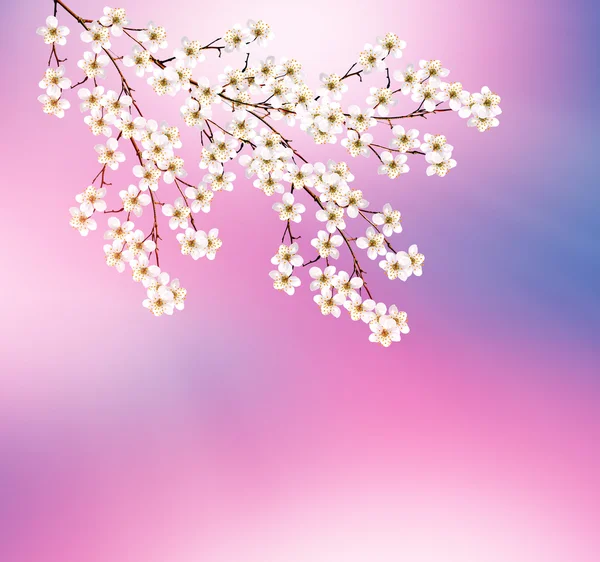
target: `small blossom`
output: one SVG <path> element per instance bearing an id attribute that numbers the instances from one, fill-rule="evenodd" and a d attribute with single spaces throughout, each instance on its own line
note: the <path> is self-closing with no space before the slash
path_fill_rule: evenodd
<path id="1" fill-rule="evenodd" d="M 103 11 L 104 15 L 100 18 L 99 22 L 104 26 L 110 29 L 113 36 L 118 37 L 123 34 L 123 27 L 127 26 L 129 22 L 126 16 L 126 11 L 122 8 L 117 8 L 105 7 Z"/>
<path id="2" fill-rule="evenodd" d="M 205 61 L 205 56 L 202 50 L 202 46 L 200 42 L 196 40 L 190 40 L 186 37 L 181 38 L 181 48 L 174 49 L 174 54 L 176 59 L 184 61 L 189 68 L 195 68 L 198 63 Z"/>
<path id="3" fill-rule="evenodd" d="M 141 192 L 138 186 L 131 184 L 127 190 L 122 190 L 118 193 L 123 202 L 123 207 L 126 212 L 133 213 L 136 217 L 140 217 L 143 211 L 143 207 L 149 205 L 151 201 L 150 195 Z"/>
<path id="4" fill-rule="evenodd" d="M 133 175 L 140 179 L 138 185 L 141 191 L 146 191 L 149 189 L 155 192 L 158 188 L 158 181 L 161 176 L 161 171 L 157 168 L 153 162 L 148 161 L 143 165 L 137 165 L 133 167 Z"/>
<path id="5" fill-rule="evenodd" d="M 385 64 L 384 59 L 386 54 L 381 45 L 377 45 L 365 44 L 364 49 L 359 55 L 358 60 L 359 64 L 362 66 L 365 73 L 369 73 L 374 70 L 383 71 L 385 68 Z"/>
<path id="6" fill-rule="evenodd" d="M 159 49 L 165 49 L 168 45 L 166 32 L 164 28 L 159 26 L 155 26 L 153 22 L 149 22 L 146 29 L 139 32 L 137 37 L 140 42 L 144 44 L 149 51 L 153 54 L 157 53 Z"/>
<path id="7" fill-rule="evenodd" d="M 396 104 L 396 102 L 393 98 L 393 93 L 391 89 L 387 88 L 380 88 L 372 87 L 370 90 L 370 96 L 366 98 L 366 103 L 374 109 L 376 109 L 378 114 L 381 116 L 389 116 L 389 108 Z"/>
<path id="8" fill-rule="evenodd" d="M 118 151 L 118 141 L 113 138 L 109 138 L 104 145 L 99 144 L 94 147 L 98 155 L 98 162 L 106 165 L 113 170 L 118 170 L 119 164 L 125 161 L 125 156 L 123 152 Z"/>
<path id="9" fill-rule="evenodd" d="M 46 90 L 46 92 L 49 96 L 60 97 L 60 91 L 71 87 L 71 80 L 64 76 L 65 72 L 65 68 L 61 66 L 57 68 L 50 68 L 46 69 L 44 76 L 39 83 L 39 87 Z"/>
<path id="10" fill-rule="evenodd" d="M 300 267 L 304 263 L 302 256 L 297 254 L 299 247 L 298 243 L 293 243 L 288 246 L 284 244 L 280 245 L 277 254 L 271 258 L 271 262 L 273 265 L 277 265 L 280 273 L 290 276 L 294 267 Z"/>
<path id="11" fill-rule="evenodd" d="M 429 152 L 425 158 L 429 165 L 427 168 L 426 172 L 428 176 L 436 175 L 443 177 L 453 168 L 456 166 L 456 160 L 450 158 L 450 156 L 446 154 L 441 154 L 438 152 Z"/>
<path id="12" fill-rule="evenodd" d="M 285 221 L 291 221 L 297 223 L 301 222 L 302 219 L 301 214 L 306 211 L 305 205 L 299 203 L 295 203 L 294 194 L 287 192 L 282 196 L 282 202 L 275 203 L 272 208 L 279 213 L 280 220 Z"/>
<path id="13" fill-rule="evenodd" d="M 313 300 L 318 304 L 323 315 L 331 315 L 338 319 L 341 314 L 341 311 L 339 307 L 343 305 L 346 299 L 342 294 L 333 295 L 331 289 L 325 289 L 322 293 L 314 296 Z"/>
<path id="14" fill-rule="evenodd" d="M 207 214 L 210 210 L 211 202 L 214 196 L 213 191 L 209 190 L 201 183 L 197 188 L 189 186 L 185 189 L 185 194 L 188 199 L 192 200 L 191 207 L 192 212 L 197 213 L 201 211 Z"/>
<path id="15" fill-rule="evenodd" d="M 412 265 L 410 257 L 404 252 L 399 252 L 397 253 L 391 252 L 386 253 L 386 259 L 379 262 L 379 266 L 385 271 L 390 280 L 400 279 L 400 280 L 405 281 L 410 275 L 412 271 Z"/>
<path id="16" fill-rule="evenodd" d="M 153 66 L 150 52 L 134 44 L 131 55 L 124 56 L 123 61 L 124 66 L 129 67 L 127 68 L 135 67 L 135 72 L 138 77 L 143 77 L 145 73 L 152 72 L 153 70 Z"/>
<path id="17" fill-rule="evenodd" d="M 175 200 L 174 205 L 168 204 L 163 205 L 162 211 L 165 216 L 170 217 L 169 222 L 169 227 L 173 230 L 179 228 L 188 229 L 188 221 L 191 211 L 191 210 L 187 205 L 183 197 L 179 197 Z"/>
<path id="18" fill-rule="evenodd" d="M 269 272 L 269 276 L 273 279 L 273 286 L 276 290 L 280 291 L 284 291 L 287 295 L 294 295 L 296 287 L 301 285 L 300 279 L 296 276 L 291 275 L 291 272 L 287 274 L 277 270 Z"/>
<path id="19" fill-rule="evenodd" d="M 333 202 L 328 202 L 324 208 L 316 212 L 316 218 L 321 222 L 326 222 L 326 228 L 329 233 L 334 233 L 336 229 L 343 230 L 346 228 L 346 224 L 344 220 L 344 209 L 338 206 Z"/>
<path id="20" fill-rule="evenodd" d="M 150 265 L 148 256 L 144 254 L 140 254 L 138 258 L 130 260 L 129 264 L 132 270 L 132 277 L 135 282 L 142 282 L 142 283 L 151 281 L 160 275 L 160 268 L 155 265 Z"/>
<path id="21" fill-rule="evenodd" d="M 373 137 L 370 133 L 365 133 L 361 135 L 355 131 L 349 130 L 346 138 L 341 141 L 342 146 L 346 147 L 352 158 L 361 155 L 367 157 L 369 156 L 369 145 L 373 142 Z"/>
<path id="22" fill-rule="evenodd" d="M 66 110 L 70 108 L 70 102 L 60 97 L 61 92 L 52 91 L 51 95 L 47 94 L 43 94 L 38 97 L 38 99 L 43 105 L 43 112 L 50 115 L 54 115 L 59 118 L 63 118 Z"/>
<path id="23" fill-rule="evenodd" d="M 181 253 L 184 255 L 191 255 L 194 261 L 207 254 L 206 253 L 208 243 L 206 235 L 203 231 L 196 231 L 192 228 L 187 228 L 184 233 L 178 233 L 176 237 L 181 247 Z"/>
<path id="24" fill-rule="evenodd" d="M 76 207 L 71 207 L 69 210 L 71 215 L 70 224 L 71 226 L 79 231 L 82 236 L 87 236 L 90 230 L 96 230 L 97 226 L 96 221 L 92 217 L 93 212 L 88 209 L 84 210 Z"/>
<path id="25" fill-rule="evenodd" d="M 109 57 L 105 55 L 98 55 L 87 50 L 83 55 L 83 59 L 79 60 L 77 64 L 79 68 L 83 70 L 87 78 L 92 79 L 105 78 L 105 68 L 109 62 Z"/>
<path id="26" fill-rule="evenodd" d="M 382 175 L 386 175 L 391 179 L 395 179 L 400 175 L 409 172 L 409 167 L 406 163 L 408 157 L 404 154 L 399 154 L 394 157 L 389 151 L 383 151 L 380 156 L 382 163 L 378 170 L 378 174 Z"/>
<path id="27" fill-rule="evenodd" d="M 378 226 L 380 226 L 385 236 L 389 237 L 394 233 L 398 233 L 402 232 L 401 215 L 399 211 L 393 209 L 389 203 L 386 203 L 383 208 L 382 213 L 378 213 L 373 216 L 373 223 Z"/>
<path id="28" fill-rule="evenodd" d="M 344 239 L 339 235 L 330 235 L 327 231 L 319 230 L 317 236 L 318 237 L 311 240 L 311 245 L 316 248 L 319 253 L 320 257 L 325 259 L 330 257 L 333 259 L 339 259 L 339 252 L 338 247 L 342 245 Z"/>
<path id="29" fill-rule="evenodd" d="M 46 26 L 37 28 L 36 33 L 44 37 L 44 42 L 47 44 L 55 44 L 63 47 L 67 42 L 66 38 L 70 32 L 69 28 L 65 26 L 59 26 L 57 17 L 49 16 L 46 19 Z"/>
<path id="30" fill-rule="evenodd" d="M 368 257 L 372 260 L 376 259 L 378 255 L 384 255 L 386 252 L 384 244 L 384 235 L 376 231 L 373 227 L 369 227 L 366 232 L 366 237 L 359 237 L 356 241 L 358 248 L 367 250 Z"/>
<path id="31" fill-rule="evenodd" d="M 394 137 L 391 141 L 391 146 L 403 153 L 419 148 L 420 144 L 418 139 L 419 131 L 415 129 L 409 129 L 407 132 L 402 125 L 393 126 L 392 133 Z"/>
<path id="32" fill-rule="evenodd" d="M 118 217 L 113 216 L 108 219 L 109 230 L 105 231 L 104 238 L 110 240 L 117 240 L 126 241 L 127 237 L 134 227 L 134 223 L 130 221 L 124 221 L 122 224 Z"/>
<path id="33" fill-rule="evenodd" d="M 396 81 L 400 82 L 400 89 L 403 95 L 409 95 L 413 90 L 415 86 L 419 84 L 419 80 L 417 75 L 412 64 L 409 64 L 404 72 L 399 71 L 395 71 L 393 75 Z"/>
<path id="34" fill-rule="evenodd" d="M 107 206 L 105 201 L 103 199 L 106 193 L 106 188 L 96 188 L 92 185 L 90 185 L 81 193 L 77 195 L 75 199 L 80 205 L 80 209 L 84 212 L 90 215 L 95 211 L 100 212 L 104 212 Z"/>
<path id="35" fill-rule="evenodd" d="M 148 289 L 147 294 L 147 298 L 143 302 L 143 306 L 149 309 L 156 317 L 164 315 L 162 314 L 172 315 L 175 307 L 173 292 L 166 287 L 161 285 L 156 288 Z"/>
<path id="36" fill-rule="evenodd" d="M 103 49 L 107 50 L 111 48 L 110 37 L 110 32 L 108 28 L 94 21 L 88 29 L 82 32 L 80 36 L 82 41 L 85 43 L 91 43 L 92 50 L 96 53 L 100 53 Z"/>
<path id="37" fill-rule="evenodd" d="M 450 70 L 443 68 L 440 60 L 421 60 L 419 63 L 420 69 L 417 73 L 418 79 L 422 81 L 424 80 L 428 80 L 430 85 L 434 88 L 438 88 L 441 82 L 441 78 L 448 76 Z"/>
<path id="38" fill-rule="evenodd" d="M 124 242 L 121 240 L 113 240 L 113 244 L 105 244 L 104 249 L 106 262 L 109 267 L 114 267 L 119 273 L 123 273 L 127 259 L 124 248 Z"/>
<path id="39" fill-rule="evenodd" d="M 344 306 L 348 311 L 352 320 L 355 321 L 361 320 L 366 323 L 371 322 L 375 316 L 373 310 L 376 304 L 373 300 L 369 299 L 363 301 L 361 295 L 354 293 L 349 296 L 349 300 L 344 301 Z"/>
<path id="40" fill-rule="evenodd" d="M 322 292 L 332 287 L 335 279 L 336 270 L 336 266 L 327 266 L 323 271 L 318 267 L 314 266 L 309 269 L 309 275 L 313 280 L 310 284 L 310 290 L 313 291 L 319 290 Z"/>
<path id="41" fill-rule="evenodd" d="M 126 237 L 127 247 L 127 255 L 131 258 L 142 256 L 147 256 L 156 249 L 156 243 L 148 237 L 144 235 L 143 231 L 138 229 L 134 232 L 128 233 Z"/>
<path id="42" fill-rule="evenodd" d="M 378 43 L 387 54 L 391 54 L 395 58 L 401 58 L 403 53 L 402 54 L 402 50 L 406 48 L 406 42 L 402 40 L 394 33 L 390 32 L 383 37 L 378 39 Z"/>
<path id="43" fill-rule="evenodd" d="M 348 273 L 344 271 L 340 271 L 336 276 L 333 284 L 338 293 L 348 298 L 353 295 L 358 294 L 357 291 L 363 286 L 364 282 L 362 278 L 358 277 L 350 277 Z"/>
<path id="44" fill-rule="evenodd" d="M 376 343 L 380 343 L 383 347 L 389 347 L 391 343 L 400 341 L 400 331 L 395 321 L 388 317 L 381 317 L 378 321 L 369 323 L 372 332 L 369 337 L 369 341 Z"/>

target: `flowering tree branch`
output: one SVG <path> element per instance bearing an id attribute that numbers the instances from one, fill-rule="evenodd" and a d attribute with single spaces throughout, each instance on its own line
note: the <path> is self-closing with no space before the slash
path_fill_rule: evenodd
<path id="1" fill-rule="evenodd" d="M 399 125 L 402 120 L 454 112 L 482 132 L 498 125 L 500 97 L 485 87 L 478 93 L 467 93 L 459 82 L 444 82 L 449 72 L 438 60 L 420 61 L 418 70 L 411 65 L 392 72 L 388 62 L 401 57 L 406 43 L 390 32 L 373 45 L 367 44 L 345 74 L 322 74 L 316 93 L 306 84 L 298 60 L 268 57 L 255 63 L 250 59 L 254 46 L 265 47 L 274 36 L 267 23 L 249 21 L 246 27 L 236 25 L 208 44 L 183 38 L 171 57 L 159 58 L 156 53 L 168 47 L 166 29 L 151 22 L 145 27 L 130 27 L 125 10 L 107 7 L 99 20 L 85 19 L 60 0 L 53 0 L 53 15 L 37 30 L 51 50 L 47 69 L 39 85 L 46 91 L 39 98 L 45 113 L 62 118 L 70 105 L 65 93 L 76 88 L 84 121 L 94 136 L 106 137 L 106 141 L 95 146 L 101 168 L 87 188 L 75 197 L 79 206 L 71 208 L 70 224 L 84 236 L 97 228 L 97 216 L 110 213 L 104 249 L 107 264 L 122 273 L 129 265 L 134 281 L 142 283 L 147 293 L 143 303 L 156 317 L 183 309 L 187 290 L 160 267 L 159 246 L 164 235 L 160 218 L 166 216 L 184 255 L 213 260 L 222 245 L 218 229 L 200 230 L 196 224 L 199 212 L 208 213 L 216 193 L 231 191 L 237 175 L 228 166 L 236 159 L 254 186 L 269 196 L 282 195 L 273 207 L 285 225 L 279 247 L 271 262 L 277 268 L 270 272 L 274 288 L 291 296 L 302 283 L 298 273 L 307 266 L 314 298 L 323 314 L 339 317 L 344 306 L 354 321 L 361 320 L 371 328 L 370 340 L 386 347 L 409 331 L 406 312 L 374 300 L 361 259 L 376 260 L 390 280 L 421 276 L 424 257 L 413 244 L 407 251 L 395 251 L 389 237 L 402 231 L 401 214 L 388 203 L 381 210 L 370 210 L 362 190 L 350 187 L 355 178 L 346 162 L 310 162 L 280 128 L 297 126 L 320 146 L 340 141 L 352 158 L 376 155 L 378 173 L 395 180 L 409 172 L 408 157 L 425 159 L 427 175 L 443 177 L 457 165 L 445 135 L 427 133 L 419 141 L 419 131 Z M 201 149 L 199 167 L 206 172 L 201 181 L 187 182 L 183 159 L 176 153 L 182 146 L 179 129 L 143 115 L 128 74 L 144 79 L 158 96 L 174 97 L 183 92 L 186 98 L 179 110 L 186 126 L 199 131 Z M 82 28 L 80 38 L 88 46 L 77 66 L 82 74 L 74 85 L 67 76 L 57 48 L 66 44 L 69 28 L 58 24 L 59 7 Z M 195 74 L 209 51 L 216 51 L 218 57 L 237 51 L 245 53 L 243 67 L 226 66 L 217 83 Z M 307 209 L 301 198 L 315 207 L 315 217 L 322 225 L 305 250 L 314 253 L 307 261 L 299 254 L 301 236 L 294 231 Z M 341 105 L 351 79 L 357 77 L 358 83 L 382 73 L 384 85 L 370 87 L 365 107 Z M 125 162 L 127 145 L 134 156 L 133 181 L 127 189 L 114 190 L 107 176 Z M 418 106 L 406 114 L 390 115 L 401 97 L 409 97 Z M 130 54 L 116 55 L 112 43 L 115 38 L 130 43 Z M 112 67 L 120 87 L 106 90 L 99 82 L 107 78 Z M 150 206 L 152 219 L 145 233 L 136 223 Z M 352 266 L 349 273 L 331 264 L 345 253 Z M 347 225 L 351 222 L 364 225 L 363 236 L 352 236 Z M 173 186 L 172 203 L 161 201 L 158 195 Z M 389 139 L 375 142 L 374 129 L 388 131 Z M 120 202 L 108 211 L 106 200 L 118 193 Z M 220 104 L 225 116 L 215 114 Z M 399 86 L 392 90 L 392 78 Z"/>

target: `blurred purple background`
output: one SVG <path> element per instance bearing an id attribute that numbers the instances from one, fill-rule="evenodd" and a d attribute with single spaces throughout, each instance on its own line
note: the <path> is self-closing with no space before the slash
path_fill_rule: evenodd
<path id="1" fill-rule="evenodd" d="M 183 258 L 172 240 L 165 266 L 189 289 L 185 312 L 156 320 L 141 307 L 142 289 L 104 264 L 102 230 L 84 240 L 68 226 L 68 209 L 97 170 L 92 139 L 75 107 L 62 122 L 44 115 L 36 98 L 49 51 L 34 31 L 51 11 L 52 1 L 33 0 L 4 6 L 5 32 L 0 35 L 4 132 L 0 219 L 3 297 L 0 332 L 0 560 L 8 562 L 196 562 L 398 562 L 595 562 L 600 548 L 597 532 L 599 509 L 598 318 L 599 226 L 593 102 L 600 85 L 595 60 L 598 7 L 590 2 L 437 2 L 305 2 L 302 7 L 264 1 L 204 5 L 186 0 L 123 3 L 135 27 L 151 19 L 167 28 L 171 49 L 183 34 L 209 42 L 234 23 L 262 17 L 272 25 L 277 40 L 256 54 L 299 58 L 313 87 L 320 71 L 345 71 L 364 43 L 393 30 L 409 43 L 399 67 L 422 58 L 440 58 L 467 90 L 487 85 L 502 95 L 501 126 L 482 136 L 454 115 L 443 114 L 413 124 L 423 132 L 447 133 L 459 165 L 446 179 L 426 178 L 421 161 L 398 182 L 376 176 L 374 158 L 349 163 L 375 208 L 389 200 L 402 211 L 404 228 L 396 244 L 405 248 L 415 241 L 426 256 L 425 274 L 404 284 L 387 282 L 376 268 L 371 270 L 378 298 L 408 311 L 411 333 L 387 351 L 368 342 L 366 326 L 322 316 L 305 286 L 293 299 L 274 292 L 267 274 L 283 228 L 267 199 L 242 178 L 231 194 L 220 194 L 201 227 L 219 227 L 224 245 L 214 263 Z M 138 82 L 142 100 L 175 124 L 179 101 L 164 104 Z M 343 157 L 340 147 L 323 150 L 302 139 L 300 145 L 314 160 Z M 100 17 L 104 2 L 71 0 L 70 6 L 85 17 Z M 79 30 L 63 17 L 73 32 L 67 47 L 69 75 L 75 77 Z M 239 58 L 206 63 L 208 77 Z M 365 97 L 366 86 L 351 81 L 351 96 Z M 189 161 L 190 181 L 202 177 Z"/>

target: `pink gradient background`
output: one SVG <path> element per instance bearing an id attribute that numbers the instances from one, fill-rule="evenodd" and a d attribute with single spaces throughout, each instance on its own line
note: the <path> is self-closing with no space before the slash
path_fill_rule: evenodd
<path id="1" fill-rule="evenodd" d="M 278 37 L 265 54 L 300 58 L 313 85 L 320 71 L 345 71 L 364 42 L 393 29 L 409 43 L 402 64 L 424 58 L 441 58 L 468 90 L 487 84 L 503 95 L 501 128 L 482 136 L 448 114 L 415 125 L 451 136 L 459 166 L 445 181 L 426 177 L 419 163 L 403 183 L 375 177 L 373 159 L 350 162 L 375 206 L 391 199 L 404 215 L 403 247 L 415 241 L 427 257 L 424 277 L 401 285 L 374 281 L 379 297 L 407 309 L 412 332 L 388 351 L 368 343 L 364 326 L 322 317 L 305 290 L 292 300 L 274 292 L 266 275 L 282 229 L 268 201 L 245 180 L 219 199 L 201 225 L 219 227 L 225 244 L 214 264 L 175 256 L 164 263 L 189 290 L 185 312 L 156 321 L 142 308 L 140 287 L 104 266 L 100 233 L 83 240 L 68 227 L 68 208 L 96 168 L 93 143 L 75 108 L 63 122 L 43 116 L 36 98 L 48 51 L 34 32 L 51 10 L 51 1 L 36 0 L 5 5 L 1 44 L 3 126 L 1 231 L 0 418 L 0 561 L 5 562 L 398 562 L 593 562 L 598 560 L 600 442 L 598 363 L 598 199 L 591 106 L 599 86 L 592 24 L 599 12 L 591 3 L 456 0 L 451 2 L 305 2 L 302 9 L 269 1 L 202 4 L 183 0 L 123 3 L 135 25 L 151 19 L 167 27 L 173 47 L 181 35 L 210 40 L 233 23 L 252 17 L 269 20 Z M 100 16 L 104 1 L 72 0 L 71 6 L 87 18 Z M 323 152 L 302 141 L 311 157 L 325 159 Z M 571 79 L 576 78 L 581 98 L 573 95 Z"/>

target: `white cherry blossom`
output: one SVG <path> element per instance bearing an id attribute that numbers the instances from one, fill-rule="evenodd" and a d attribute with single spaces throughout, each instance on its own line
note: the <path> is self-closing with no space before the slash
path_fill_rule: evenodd
<path id="1" fill-rule="evenodd" d="M 372 227 L 368 227 L 366 231 L 366 236 L 357 238 L 356 245 L 361 249 L 366 249 L 369 259 L 374 260 L 376 259 L 378 255 L 384 255 L 386 252 L 384 244 L 384 235 L 378 232 Z"/>
<path id="2" fill-rule="evenodd" d="M 49 45 L 54 44 L 61 46 L 63 46 L 67 43 L 66 37 L 69 35 L 70 31 L 68 27 L 58 25 L 58 19 L 54 16 L 48 16 L 46 19 L 46 25 L 37 28 L 36 33 L 44 37 L 44 42 Z"/>
<path id="3" fill-rule="evenodd" d="M 97 226 L 96 221 L 92 217 L 93 212 L 88 209 L 84 210 L 76 207 L 72 207 L 69 209 L 71 216 L 70 222 L 69 224 L 78 231 L 83 236 L 87 236 L 90 231 L 96 230 Z"/>
<path id="4" fill-rule="evenodd" d="M 280 245 L 276 255 L 271 258 L 271 263 L 278 266 L 278 270 L 283 274 L 289 276 L 295 267 L 300 267 L 304 262 L 303 258 L 298 254 L 299 246 L 297 243 L 293 243 L 289 246 L 284 244 Z"/>
<path id="5" fill-rule="evenodd" d="M 401 215 L 400 211 L 394 210 L 390 204 L 386 203 L 383 207 L 382 212 L 378 213 L 373 216 L 373 223 L 380 227 L 386 237 L 390 237 L 394 233 L 402 233 Z"/>
<path id="6" fill-rule="evenodd" d="M 279 213 L 280 220 L 285 221 L 291 221 L 295 223 L 300 223 L 302 219 L 302 213 L 306 212 L 306 207 L 300 203 L 295 203 L 295 199 L 293 193 L 285 192 L 282 197 L 282 201 L 274 204 L 272 208 Z"/>

